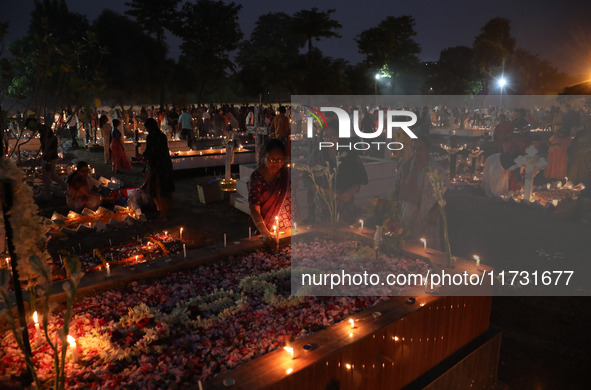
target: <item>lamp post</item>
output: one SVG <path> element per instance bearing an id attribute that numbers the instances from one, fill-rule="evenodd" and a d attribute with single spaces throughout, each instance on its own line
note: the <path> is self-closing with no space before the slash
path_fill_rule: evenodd
<path id="1" fill-rule="evenodd" d="M 376 73 L 374 77 L 374 106 L 376 106 L 377 105 L 378 81 L 381 77 L 380 73 Z"/>
<path id="2" fill-rule="evenodd" d="M 502 100 L 503 90 L 507 83 L 507 81 L 503 74 L 497 81 L 498 86 L 500 89 L 500 96 L 499 107 L 503 106 L 502 105 Z"/>

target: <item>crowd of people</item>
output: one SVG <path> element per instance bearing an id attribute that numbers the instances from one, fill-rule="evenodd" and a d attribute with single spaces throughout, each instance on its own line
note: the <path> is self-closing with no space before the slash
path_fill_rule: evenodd
<path id="1" fill-rule="evenodd" d="M 253 229 L 271 238 L 274 225 L 279 231 L 289 227 L 292 215 L 289 168 L 291 135 L 303 132 L 305 115 L 301 110 L 285 107 L 192 105 L 183 107 L 141 108 L 137 111 L 113 109 L 109 112 L 89 111 L 68 111 L 55 129 L 64 128 L 71 139 L 71 147 L 77 147 L 79 139 L 93 140 L 99 133 L 104 145 L 104 161 L 112 166 L 113 172 L 129 170 L 132 166 L 123 146 L 123 139 L 137 129 L 147 131 L 145 152 L 145 182 L 142 188 L 151 195 L 159 212 L 158 220 L 163 221 L 170 217 L 173 200 L 174 185 L 168 140 L 178 137 L 186 140 L 190 148 L 196 137 L 223 135 L 232 130 L 243 131 L 249 126 L 267 126 L 272 140 L 266 144 L 264 161 L 249 180 L 249 202 Z M 442 106 L 414 108 L 418 121 L 412 129 L 419 137 L 398 154 L 399 164 L 388 198 L 397 202 L 397 217 L 402 227 L 429 239 L 435 248 L 439 246 L 439 217 L 433 192 L 425 174 L 426 170 L 442 170 L 433 158 L 434 149 L 429 139 L 430 130 L 435 127 L 466 128 L 484 126 L 492 133 L 489 143 L 483 187 L 487 196 L 500 196 L 519 188 L 520 175 L 514 160 L 531 145 L 536 146 L 540 156 L 547 159 L 549 163 L 541 175 L 547 180 L 561 180 L 568 176 L 571 181 L 591 184 L 591 123 L 581 110 L 575 110 L 568 106 L 527 109 L 472 109 Z M 40 132 L 43 155 L 43 180 L 46 197 L 53 181 L 67 192 L 67 204 L 74 210 L 98 207 L 104 200 L 111 200 L 109 195 L 100 194 L 88 175 L 88 165 L 83 161 L 79 162 L 76 170 L 65 183 L 55 172 L 59 139 L 51 128 L 29 120 L 28 127 Z M 354 201 L 355 195 L 369 180 L 359 155 L 367 152 L 338 153 L 335 147 L 311 153 L 308 157 L 309 163 L 334 169 L 339 166 L 336 182 L 337 215 L 341 222 L 354 223 L 359 218 Z M 318 191 L 327 191 L 329 185 L 321 180 L 314 183 L 320 187 L 314 189 L 308 177 L 308 222 L 327 221 L 327 208 L 318 198 Z M 364 132 L 374 132 L 380 127 L 378 109 L 362 108 L 359 127 Z M 332 121 L 313 139 L 338 143 L 338 122 Z M 397 141 L 411 141 L 403 132 L 397 132 Z M 541 126 L 546 132 L 536 132 Z"/>

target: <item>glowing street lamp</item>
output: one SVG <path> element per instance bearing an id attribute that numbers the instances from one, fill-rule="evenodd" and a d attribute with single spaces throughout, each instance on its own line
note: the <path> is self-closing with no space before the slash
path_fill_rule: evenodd
<path id="1" fill-rule="evenodd" d="M 505 87 L 507 83 L 506 79 L 502 76 L 497 82 L 499 87 L 501 88 L 501 90 Z"/>
<path id="2" fill-rule="evenodd" d="M 377 91 L 378 81 L 381 77 L 380 73 L 376 73 L 375 75 L 374 90 L 374 95 L 377 95 Z"/>

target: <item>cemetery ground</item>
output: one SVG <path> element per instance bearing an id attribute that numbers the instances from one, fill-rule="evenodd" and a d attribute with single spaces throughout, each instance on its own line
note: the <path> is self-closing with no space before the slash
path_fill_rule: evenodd
<path id="1" fill-rule="evenodd" d="M 591 361 L 586 346 L 591 345 L 591 336 L 587 328 L 591 322 L 590 297 L 494 297 L 490 324 L 502 331 L 501 355 L 498 378 L 512 389 L 532 389 L 585 388 L 588 384 L 586 379 Z M 477 252 L 485 265 L 512 265 L 515 270 L 534 266 L 538 262 L 553 261 L 569 263 L 587 261 L 591 258 L 591 245 L 587 242 L 591 236 L 591 226 L 572 219 L 558 219 L 547 210 L 493 201 L 480 194 L 468 191 L 452 192 L 448 193 L 447 211 L 452 250 L 455 255 L 470 259 Z M 148 222 L 136 224 L 131 228 L 101 233 L 86 233 L 74 242 L 52 242 L 49 250 L 80 244 L 83 252 L 108 246 L 109 239 L 116 245 L 129 241 L 138 235 L 167 230 L 171 232 L 184 226 L 184 238 L 189 248 L 222 245 L 224 232 L 229 243 L 248 236 L 248 216 L 230 205 L 228 197 L 217 203 L 203 204 L 198 201 L 196 185 L 223 174 L 222 168 L 197 171 L 175 172 L 176 193 L 172 219 L 165 223 Z M 111 166 L 103 162 L 103 154 L 82 149 L 69 152 L 66 158 L 74 161 L 85 160 L 96 169 L 96 176 L 112 177 Z M 50 200 L 39 203 L 42 215 L 49 216 L 54 212 L 68 213 L 64 198 L 55 196 Z M 141 185 L 143 181 L 142 166 L 134 165 L 133 171 L 117 174 L 126 187 Z M 541 255 L 542 251 L 552 256 Z"/>

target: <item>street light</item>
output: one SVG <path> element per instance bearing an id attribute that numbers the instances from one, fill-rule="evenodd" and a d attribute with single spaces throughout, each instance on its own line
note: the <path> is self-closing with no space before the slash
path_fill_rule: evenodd
<path id="1" fill-rule="evenodd" d="M 377 95 L 377 89 L 378 81 L 381 77 L 380 73 L 376 73 L 375 75 L 374 90 L 374 95 Z"/>

